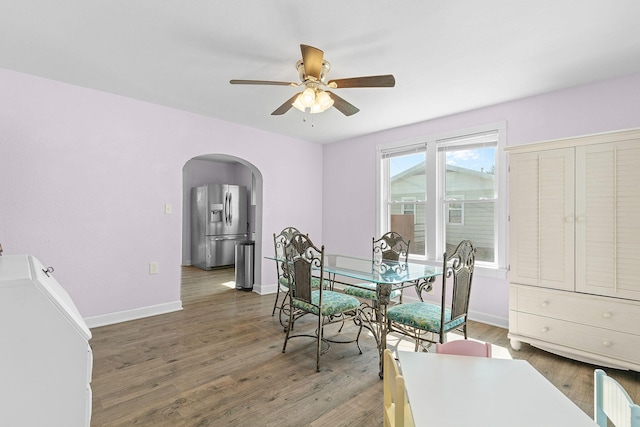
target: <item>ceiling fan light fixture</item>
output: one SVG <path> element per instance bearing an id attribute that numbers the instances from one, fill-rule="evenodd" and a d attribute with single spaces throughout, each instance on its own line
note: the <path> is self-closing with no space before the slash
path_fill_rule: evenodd
<path id="1" fill-rule="evenodd" d="M 310 108 L 310 113 L 313 114 L 319 113 L 323 111 L 321 108 L 320 104 L 316 103 L 314 103 Z"/>
<path id="2" fill-rule="evenodd" d="M 330 97 L 328 93 L 324 91 L 320 91 L 316 97 L 317 103 L 319 104 L 323 111 L 327 110 L 329 108 L 334 105 L 334 100 Z"/>
<path id="3" fill-rule="evenodd" d="M 326 111 L 329 108 L 333 105 L 334 101 L 329 95 L 329 94 L 324 91 L 319 91 L 316 95 L 316 99 L 314 103 L 310 108 L 310 113 L 314 114 Z"/>
<path id="4" fill-rule="evenodd" d="M 306 108 L 303 104 L 301 100 L 302 98 L 302 91 L 296 98 L 292 106 L 302 112 L 306 112 Z"/>
<path id="5" fill-rule="evenodd" d="M 314 89 L 309 87 L 308 87 L 302 92 L 301 97 L 299 97 L 301 103 L 306 107 L 310 107 L 315 104 L 314 103 L 316 99 L 316 94 Z"/>

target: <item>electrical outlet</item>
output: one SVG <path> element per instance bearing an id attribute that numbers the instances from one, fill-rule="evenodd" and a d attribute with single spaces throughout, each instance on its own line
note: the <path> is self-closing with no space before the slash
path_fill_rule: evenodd
<path id="1" fill-rule="evenodd" d="M 165 214 L 167 215 L 171 215 L 172 213 L 172 205 L 170 204 L 165 204 Z"/>
<path id="2" fill-rule="evenodd" d="M 158 262 L 150 262 L 149 265 L 149 274 L 158 274 L 159 268 Z"/>

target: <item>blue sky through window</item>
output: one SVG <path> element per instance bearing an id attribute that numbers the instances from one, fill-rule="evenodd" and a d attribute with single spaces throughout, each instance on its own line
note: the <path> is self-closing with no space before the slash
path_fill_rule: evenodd
<path id="1" fill-rule="evenodd" d="M 495 168 L 495 147 L 485 147 L 468 150 L 457 150 L 447 152 L 447 164 L 461 167 L 477 171 L 489 172 Z M 424 161 L 425 157 L 425 153 L 415 153 L 410 155 L 395 157 L 390 159 L 390 173 L 392 177 Z"/>
<path id="2" fill-rule="evenodd" d="M 482 147 L 484 148 L 479 148 L 467 150 L 448 151 L 446 155 L 446 163 L 449 165 L 453 165 L 480 172 L 489 172 L 495 169 L 495 147 Z"/>
<path id="3" fill-rule="evenodd" d="M 425 161 L 425 153 L 416 153 L 414 154 L 390 158 L 390 173 L 391 177 L 403 172 L 420 163 Z"/>

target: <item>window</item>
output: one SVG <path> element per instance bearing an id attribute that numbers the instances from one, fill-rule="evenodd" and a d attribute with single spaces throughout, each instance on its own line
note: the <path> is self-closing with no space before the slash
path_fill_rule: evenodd
<path id="1" fill-rule="evenodd" d="M 380 235 L 387 231 L 395 231 L 401 234 L 406 240 L 410 240 L 410 254 L 421 255 L 425 253 L 425 228 L 424 217 L 426 197 L 426 189 L 425 172 L 426 168 L 424 147 L 417 146 L 412 149 L 405 149 L 398 153 L 389 152 L 385 154 L 386 175 L 391 176 L 392 184 L 388 186 L 388 193 L 387 202 L 385 206 L 386 228 Z"/>
<path id="2" fill-rule="evenodd" d="M 378 146 L 379 165 L 378 218 L 379 232 L 396 231 L 411 242 L 410 255 L 414 258 L 436 261 L 441 260 L 443 252 L 452 250 L 461 240 L 470 239 L 477 249 L 476 263 L 487 267 L 504 268 L 505 260 L 504 254 L 506 222 L 504 153 L 502 149 L 505 139 L 506 123 L 500 123 L 458 132 L 439 135 L 434 135 L 415 140 Z"/>

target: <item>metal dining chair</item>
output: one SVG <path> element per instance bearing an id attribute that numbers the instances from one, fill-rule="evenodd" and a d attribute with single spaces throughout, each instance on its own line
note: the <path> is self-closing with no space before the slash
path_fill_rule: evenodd
<path id="1" fill-rule="evenodd" d="M 358 310 L 360 303 L 357 298 L 327 289 L 323 286 L 314 287 L 314 283 L 325 283 L 324 278 L 324 246 L 317 248 L 307 236 L 299 233 L 292 236 L 285 248 L 285 260 L 283 264 L 285 274 L 289 281 L 289 296 L 290 300 L 289 317 L 286 327 L 286 334 L 282 352 L 285 352 L 289 339 L 296 337 L 311 337 L 317 340 L 316 372 L 320 370 L 320 356 L 329 350 L 330 342 L 341 343 L 348 343 L 355 342 L 361 355 L 362 353 L 359 342 L 363 324 Z M 354 323 L 358 328 L 356 338 L 342 341 L 324 338 L 324 327 L 333 323 L 343 323 L 349 319 L 354 319 Z M 315 334 L 303 333 L 292 334 L 295 321 L 303 314 L 317 316 L 318 320 Z M 323 342 L 326 346 L 323 352 L 322 348 Z"/>
<path id="2" fill-rule="evenodd" d="M 445 333 L 456 330 L 461 331 L 467 340 L 467 315 L 474 269 L 475 257 L 475 249 L 470 240 L 463 240 L 451 254 L 444 253 L 443 258 L 442 295 L 440 305 L 422 301 L 422 293 L 419 292 L 420 302 L 399 304 L 389 308 L 386 313 L 389 332 L 396 332 L 407 336 L 415 340 L 415 351 L 422 344 L 425 348 L 436 342 L 445 343 Z M 447 281 L 451 281 L 452 292 L 451 303 L 447 302 Z M 438 334 L 438 341 L 433 337 Z"/>
<path id="3" fill-rule="evenodd" d="M 276 236 L 274 232 L 274 254 L 277 270 L 277 279 L 278 279 L 276 295 L 272 312 L 273 317 L 277 308 L 279 311 L 279 320 L 282 326 L 286 329 L 286 323 L 288 318 L 289 306 L 289 279 L 286 275 L 286 272 L 283 265 L 285 257 L 284 250 L 291 238 L 295 234 L 300 233 L 298 229 L 294 227 L 286 227 Z M 318 278 L 314 276 L 312 283 L 314 289 L 319 287 L 320 283 Z M 279 306 L 280 293 L 283 294 Z"/>
<path id="4" fill-rule="evenodd" d="M 275 259 L 277 271 L 277 290 L 272 313 L 272 317 L 275 313 L 276 309 L 280 309 L 281 322 L 282 324 L 282 310 L 285 309 L 288 298 L 288 279 L 285 275 L 283 264 L 285 255 L 284 253 L 284 249 L 293 235 L 300 232 L 296 227 L 286 227 L 277 235 L 273 233 Z M 279 306 L 277 305 L 280 298 L 280 292 L 283 296 Z"/>

